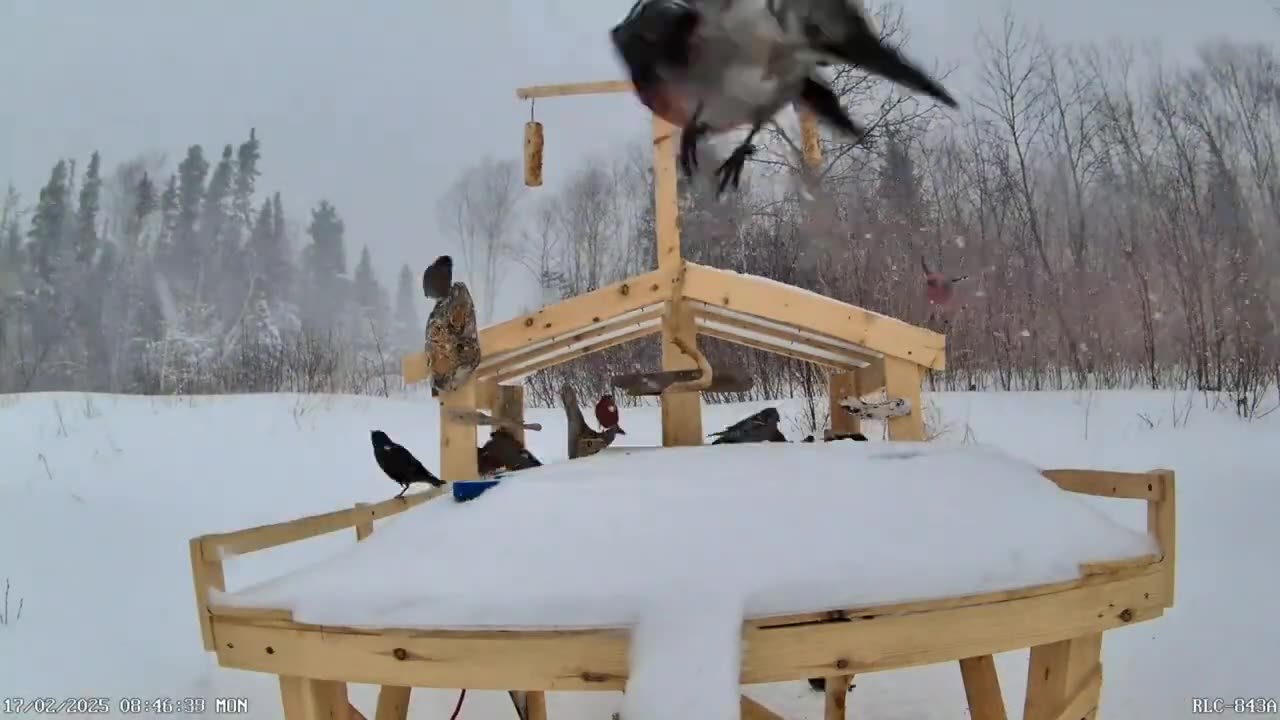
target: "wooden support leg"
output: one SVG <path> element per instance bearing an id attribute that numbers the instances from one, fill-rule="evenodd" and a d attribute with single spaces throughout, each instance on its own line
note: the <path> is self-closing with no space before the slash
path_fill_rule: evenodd
<path id="1" fill-rule="evenodd" d="M 516 426 L 508 429 L 523 445 L 526 441 L 525 429 L 518 426 L 524 423 L 524 387 L 516 385 L 501 385 L 496 388 L 495 399 L 493 405 L 493 416 L 497 419 L 509 420 L 514 422 Z"/>
<path id="2" fill-rule="evenodd" d="M 411 696 L 411 688 L 396 686 L 382 686 L 379 692 L 375 720 L 406 720 Z"/>
<path id="3" fill-rule="evenodd" d="M 993 657 L 990 655 L 961 659 L 959 663 L 965 691 L 972 720 L 1008 720 Z"/>
<path id="4" fill-rule="evenodd" d="M 447 481 L 466 480 L 474 479 L 478 476 L 476 448 L 476 425 L 465 423 L 451 417 L 448 411 L 453 408 L 468 411 L 476 411 L 476 382 L 469 381 L 453 392 L 442 393 L 439 398 L 440 408 L 440 478 Z"/>
<path id="5" fill-rule="evenodd" d="M 889 440 L 923 441 L 925 437 L 921 399 L 921 374 L 919 366 L 908 361 L 895 358 L 886 357 L 884 361 L 885 369 L 885 387 L 889 398 L 905 398 L 910 404 L 911 411 L 909 415 L 888 419 L 887 424 Z"/>
<path id="6" fill-rule="evenodd" d="M 1096 720 L 1102 680 L 1101 651 L 1101 634 L 1097 633 L 1070 640 L 1033 647 L 1030 652 L 1026 699 L 1023 716 L 1024 720 Z"/>
<path id="7" fill-rule="evenodd" d="M 547 720 L 547 708 L 545 695 L 544 691 L 510 691 L 510 695 L 521 720 Z"/>
<path id="8" fill-rule="evenodd" d="M 351 716 L 347 693 L 346 683 L 289 676 L 280 676 L 280 684 L 285 720 L 350 720 Z"/>
<path id="9" fill-rule="evenodd" d="M 663 447 L 702 445 L 701 393 L 678 393 L 664 392 L 661 396 Z M 663 323 L 663 371 L 693 369 L 697 367 L 696 361 L 683 353 L 673 340 L 677 336 L 692 348 L 697 342 L 692 310 L 679 303 L 674 303 L 671 321 Z"/>
<path id="10" fill-rule="evenodd" d="M 851 675 L 827 677 L 825 684 L 825 701 L 824 720 L 845 720 L 847 697 L 852 676 Z"/>
<path id="11" fill-rule="evenodd" d="M 846 435 L 860 432 L 860 421 L 840 405 L 840 401 L 847 397 L 859 394 L 857 374 L 850 372 L 833 372 L 830 376 L 828 385 L 830 429 L 834 436 Z"/>

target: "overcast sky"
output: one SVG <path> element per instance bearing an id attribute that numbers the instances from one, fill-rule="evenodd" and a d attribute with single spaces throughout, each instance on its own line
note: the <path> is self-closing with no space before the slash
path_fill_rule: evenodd
<path id="1" fill-rule="evenodd" d="M 284 190 L 286 203 L 297 219 L 322 196 L 333 201 L 345 218 L 352 261 L 363 243 L 371 246 L 385 280 L 403 261 L 418 269 L 449 248 L 435 224 L 435 199 L 462 167 L 483 154 L 519 156 L 528 107 L 513 96 L 516 86 L 617 78 L 621 74 L 607 42 L 607 29 L 627 12 L 633 0 L 376 0 L 362 3 L 327 0 L 0 0 L 0 184 L 11 180 L 30 202 L 57 157 L 85 158 L 98 148 L 108 170 L 145 150 L 163 150 L 175 164 L 190 143 L 201 143 L 212 160 L 226 143 L 240 143 L 253 125 L 264 147 L 260 191 Z M 1190 54 L 1198 43 L 1214 37 L 1274 41 L 1280 25 L 1267 0 L 1022 0 L 1015 5 L 1020 18 L 1043 25 L 1056 39 L 1077 42 L 1118 38 L 1158 40 L 1170 54 Z M 546 129 L 546 186 L 526 193 L 546 193 L 583 158 L 628 138 L 643 137 L 649 122 L 639 103 L 626 95 L 544 101 L 536 110 Z M 902 0 L 912 34 L 907 51 L 922 62 L 961 66 L 950 88 L 964 102 L 975 34 L 981 24 L 996 24 L 1007 0 Z"/>

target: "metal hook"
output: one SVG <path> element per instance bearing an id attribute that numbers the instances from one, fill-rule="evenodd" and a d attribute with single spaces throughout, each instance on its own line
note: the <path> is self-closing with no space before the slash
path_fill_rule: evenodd
<path id="1" fill-rule="evenodd" d="M 536 102 L 536 98 L 530 98 L 530 122 L 534 122 L 535 118 L 534 111 Z"/>

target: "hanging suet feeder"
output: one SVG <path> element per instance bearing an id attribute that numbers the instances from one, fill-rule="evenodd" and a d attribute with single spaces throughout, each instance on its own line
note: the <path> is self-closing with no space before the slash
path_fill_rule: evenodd
<path id="1" fill-rule="evenodd" d="M 534 119 L 534 102 L 530 101 L 530 121 L 525 124 L 524 135 L 524 182 L 527 187 L 537 187 L 542 185 L 542 171 L 544 138 L 542 124 Z"/>

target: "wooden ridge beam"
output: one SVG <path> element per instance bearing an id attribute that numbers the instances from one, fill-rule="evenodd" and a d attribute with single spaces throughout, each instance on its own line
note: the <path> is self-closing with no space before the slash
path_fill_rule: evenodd
<path id="1" fill-rule="evenodd" d="M 632 82 L 625 80 L 603 81 L 554 84 L 522 87 L 516 90 L 516 97 L 521 100 L 582 95 L 613 94 L 631 92 L 633 88 Z"/>
<path id="2" fill-rule="evenodd" d="M 686 264 L 683 294 L 686 299 L 695 300 L 840 339 L 935 371 L 945 369 L 945 336 L 907 323 L 814 293 L 766 279 L 691 263 Z"/>

